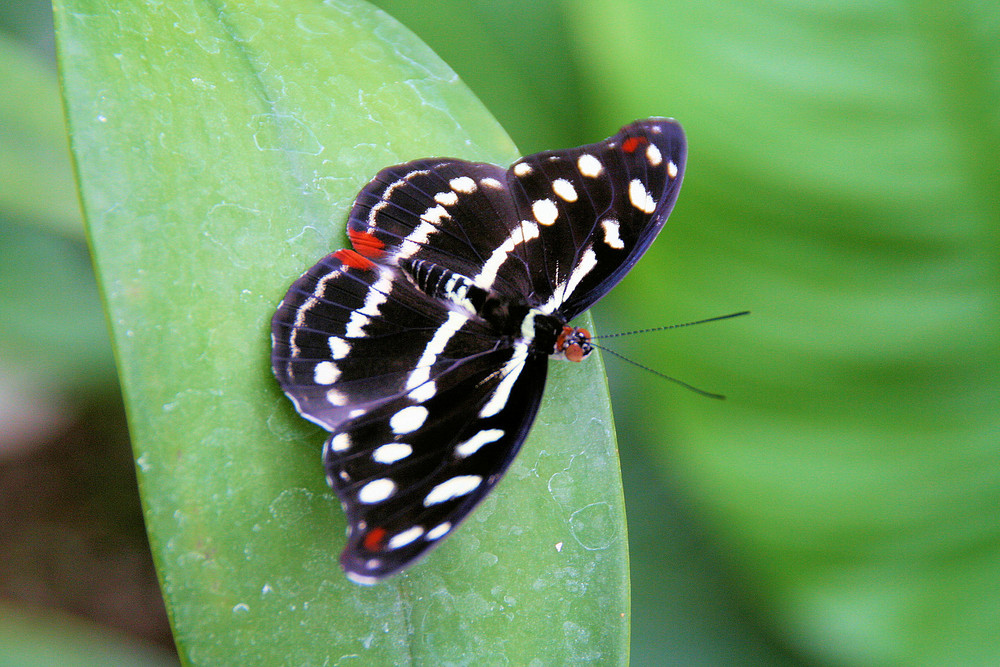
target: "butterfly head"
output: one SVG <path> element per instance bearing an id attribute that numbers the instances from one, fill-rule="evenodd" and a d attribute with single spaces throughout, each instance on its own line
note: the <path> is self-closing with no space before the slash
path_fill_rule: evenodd
<path id="1" fill-rule="evenodd" d="M 588 330 L 578 327 L 567 326 L 563 327 L 562 331 L 557 338 L 553 354 L 554 358 L 562 358 L 570 361 L 579 362 L 586 358 L 594 350 L 590 342 L 591 336 Z"/>

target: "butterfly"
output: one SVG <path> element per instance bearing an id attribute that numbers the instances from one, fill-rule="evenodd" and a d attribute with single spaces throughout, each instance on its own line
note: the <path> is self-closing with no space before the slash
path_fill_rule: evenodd
<path id="1" fill-rule="evenodd" d="M 409 566 L 454 531 L 500 480 L 523 444 L 539 408 L 550 357 L 582 362 L 593 350 L 587 330 L 567 324 L 615 286 L 650 246 L 671 212 L 683 179 L 687 145 L 680 125 L 671 119 L 651 118 L 631 123 L 603 142 L 525 156 L 508 168 L 450 158 L 426 158 L 383 169 L 358 193 L 346 229 L 352 247 L 328 254 L 292 284 L 272 319 L 272 367 L 279 384 L 302 416 L 331 432 L 322 450 L 327 479 L 344 506 L 349 534 L 340 561 L 350 580 L 370 585 Z"/>

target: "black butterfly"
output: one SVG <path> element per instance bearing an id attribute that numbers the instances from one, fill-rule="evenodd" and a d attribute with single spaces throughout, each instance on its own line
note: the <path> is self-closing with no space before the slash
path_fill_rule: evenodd
<path id="1" fill-rule="evenodd" d="M 348 541 L 340 560 L 349 578 L 367 585 L 410 565 L 455 529 L 502 477 L 523 443 L 538 410 L 550 356 L 580 361 L 591 352 L 588 331 L 566 324 L 608 292 L 645 252 L 667 219 L 681 186 L 686 154 L 683 130 L 674 120 L 655 118 L 630 123 L 606 141 L 567 150 L 542 152 L 522 158 L 509 168 L 446 158 L 423 159 L 384 169 L 358 194 L 347 225 L 352 248 L 331 253 L 293 283 L 272 319 L 273 367 L 277 379 L 302 416 L 331 431 L 323 452 L 328 481 L 343 503 L 348 522 Z"/>

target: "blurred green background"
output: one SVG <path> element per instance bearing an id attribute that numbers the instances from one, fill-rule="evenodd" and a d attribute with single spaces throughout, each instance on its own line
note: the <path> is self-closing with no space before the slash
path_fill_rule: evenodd
<path id="1" fill-rule="evenodd" d="M 1000 663 L 1000 327 L 998 323 L 1000 199 L 1000 12 L 992 2 L 809 3 L 449 0 L 436 3 L 376 2 L 426 41 L 482 99 L 524 153 L 599 140 L 635 118 L 666 114 L 682 121 L 691 148 L 685 186 L 669 225 L 637 268 L 594 311 L 602 332 L 641 328 L 749 309 L 750 318 L 625 340 L 614 349 L 700 387 L 728 394 L 727 402 L 712 402 L 608 359 L 626 488 L 633 593 L 632 664 L 990 665 Z M 84 657 L 94 636 L 37 611 L 54 608 L 136 639 L 136 662 L 160 661 L 171 642 L 146 546 L 108 340 L 77 211 L 52 55 L 51 17 L 45 3 L 24 2 L 0 8 L 0 69 L 6 90 L 0 102 L 0 421 L 0 598 L 0 633 L 54 635 Z"/>

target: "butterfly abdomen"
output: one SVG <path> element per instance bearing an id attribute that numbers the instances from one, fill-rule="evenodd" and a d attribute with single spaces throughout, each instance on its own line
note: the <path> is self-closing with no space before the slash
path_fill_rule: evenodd
<path id="1" fill-rule="evenodd" d="M 400 266 L 417 287 L 429 297 L 449 301 L 457 306 L 464 308 L 471 314 L 480 314 L 489 295 L 488 291 L 478 286 L 468 277 L 440 265 L 424 260 L 406 259 L 400 262 Z"/>

